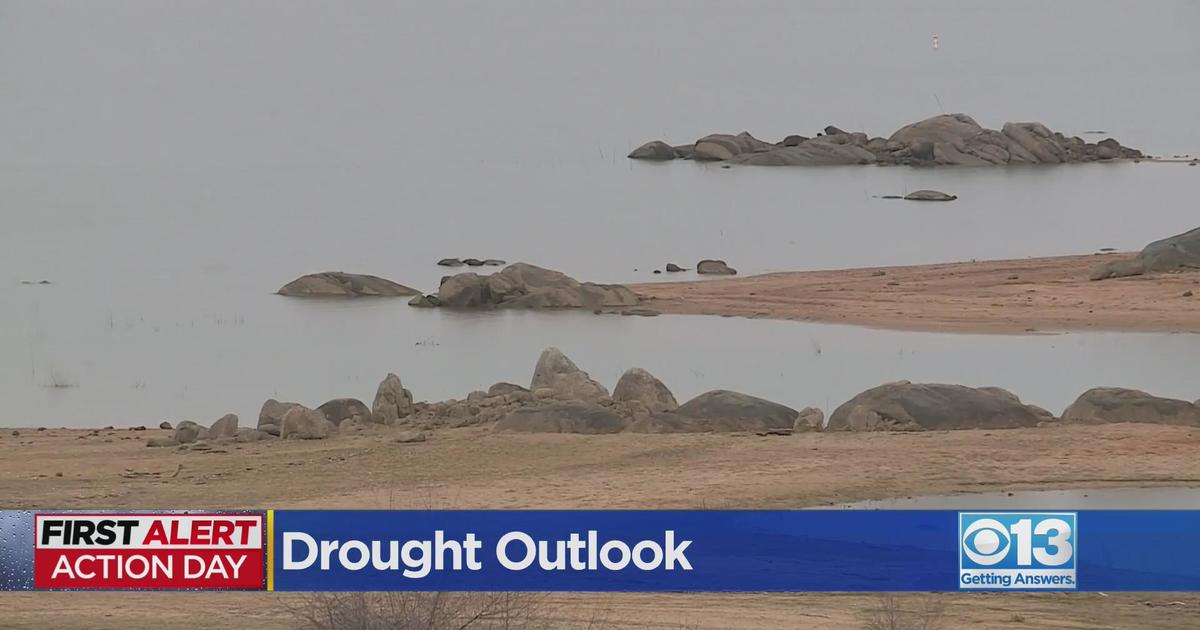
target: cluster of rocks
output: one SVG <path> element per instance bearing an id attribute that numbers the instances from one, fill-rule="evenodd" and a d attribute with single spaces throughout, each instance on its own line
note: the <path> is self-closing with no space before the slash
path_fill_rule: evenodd
<path id="1" fill-rule="evenodd" d="M 798 411 L 777 403 L 729 390 L 710 391 L 679 405 L 671 391 L 658 379 L 643 369 L 631 368 L 622 375 L 611 393 L 556 348 L 548 348 L 540 355 L 528 387 L 506 382 L 495 383 L 488 390 L 471 392 L 465 399 L 417 403 L 395 374 L 388 374 L 379 386 L 371 408 L 355 398 L 336 398 L 312 409 L 300 403 L 266 400 L 260 411 L 256 429 L 239 427 L 237 415 L 228 414 L 207 428 L 189 420 L 178 423 L 168 437 L 149 438 L 147 446 L 172 447 L 204 451 L 224 444 L 283 439 L 326 439 L 341 433 L 365 431 L 377 426 L 400 426 L 408 429 L 395 437 L 398 442 L 424 442 L 426 430 L 491 424 L 493 432 L 536 432 L 601 434 L 625 431 L 647 433 L 714 432 L 783 432 L 819 430 L 824 416 L 818 409 Z"/>
<path id="2" fill-rule="evenodd" d="M 170 436 L 148 439 L 147 446 L 207 445 L 279 439 L 325 439 L 345 430 L 361 430 L 372 425 L 393 425 L 412 414 L 416 408 L 411 391 L 403 387 L 398 375 L 389 373 L 380 384 L 372 406 L 368 407 L 360 400 L 352 398 L 335 398 L 313 409 L 296 402 L 283 402 L 273 399 L 266 400 L 260 410 L 256 429 L 239 427 L 239 418 L 234 414 L 228 414 L 206 428 L 191 421 L 182 421 L 172 428 L 170 423 L 161 423 L 160 428 L 173 431 Z"/>
<path id="3" fill-rule="evenodd" d="M 1058 418 L 1043 408 L 1022 403 L 1017 396 L 1003 389 L 991 387 L 976 388 L 944 384 L 922 384 L 900 381 L 869 389 L 835 409 L 825 430 L 860 431 L 902 431 L 976 429 L 998 429 L 1043 426 L 1058 424 L 1099 424 L 1128 422 L 1200 426 L 1200 401 L 1192 402 L 1155 396 L 1139 390 L 1111 387 L 1092 388 L 1080 395 Z"/>
<path id="4" fill-rule="evenodd" d="M 1186 232 L 1150 243 L 1134 259 L 1114 261 L 1094 267 L 1090 272 L 1090 280 L 1096 280 L 1141 275 L 1149 273 L 1162 272 L 1191 271 L 1200 270 L 1200 227 Z"/>
<path id="5" fill-rule="evenodd" d="M 870 388 L 835 409 L 826 424 L 823 411 L 812 407 L 797 410 L 775 402 L 731 390 L 711 390 L 680 404 L 665 384 L 643 368 L 625 370 L 611 392 L 553 346 L 541 352 L 528 387 L 504 381 L 468 394 L 465 399 L 417 403 L 395 374 L 388 374 L 378 387 L 371 407 L 354 398 L 335 398 L 313 409 L 296 402 L 265 401 L 260 411 L 256 429 L 242 428 L 236 415 L 227 414 L 206 428 L 188 420 L 177 424 L 169 436 L 149 438 L 147 446 L 170 446 L 203 451 L 225 444 L 284 439 L 326 439 L 341 433 L 369 431 L 381 426 L 398 426 L 406 429 L 393 437 L 396 442 L 422 442 L 428 430 L 489 424 L 493 432 L 602 434 L 627 433 L 749 433 L 780 435 L 818 431 L 934 431 L 968 429 L 993 429 L 1129 422 L 1200 426 L 1200 403 L 1166 398 L 1131 389 L 1104 387 L 1087 390 L 1063 412 L 1061 418 L 1038 406 L 1023 403 L 1015 394 L 1001 388 L 901 381 Z"/>
<path id="6" fill-rule="evenodd" d="M 624 285 L 581 282 L 563 273 L 525 263 L 515 263 L 491 275 L 481 275 L 471 272 L 442 277 L 438 293 L 423 295 L 419 291 L 377 276 L 339 272 L 326 272 L 302 276 L 279 289 L 277 294 L 292 297 L 387 297 L 414 296 L 408 304 L 418 307 L 494 308 L 585 308 L 594 309 L 637 306 L 639 298 Z M 503 266 L 504 260 L 444 259 L 437 263 L 444 266 Z M 698 265 L 698 273 L 737 273 L 721 261 L 703 260 Z M 683 269 L 671 264 L 668 268 Z"/>
<path id="7" fill-rule="evenodd" d="M 495 432 L 604 434 L 621 432 L 644 433 L 734 433 L 785 434 L 816 431 L 930 431 L 976 429 L 997 429 L 1125 422 L 1200 425 L 1200 403 L 1158 397 L 1137 390 L 1118 388 L 1094 388 L 1081 395 L 1059 418 L 1046 409 L 1022 402 L 1018 396 L 1002 388 L 899 381 L 868 389 L 835 409 L 826 424 L 823 411 L 810 406 L 799 411 L 778 403 L 730 390 L 711 390 L 679 405 L 664 383 L 640 368 L 625 371 L 611 394 L 555 348 L 544 350 L 529 388 L 500 382 L 487 391 L 472 392 L 466 400 L 416 405 L 408 421 L 422 429 L 492 423 Z"/>
<path id="8" fill-rule="evenodd" d="M 640 299 L 624 285 L 581 282 L 565 274 L 526 263 L 515 263 L 492 275 L 481 275 L 469 272 L 442 277 L 437 294 L 418 296 L 409 302 L 411 306 L 426 307 L 487 308 L 583 308 L 622 307 L 638 305 Z"/>
<path id="9" fill-rule="evenodd" d="M 1066 163 L 1144 157 L 1140 151 L 1122 146 L 1111 137 L 1092 144 L 1076 136 L 1068 137 L 1037 122 L 1009 122 L 999 130 L 986 129 L 966 114 L 943 114 L 904 126 L 887 138 L 869 137 L 864 133 L 844 131 L 834 126 L 828 126 L 814 137 L 791 135 L 776 143 L 761 141 L 748 133 L 708 135 L 689 145 L 671 146 L 661 141 L 648 142 L 628 154 L 631 159 L 660 160 L 686 159 L 766 166 L 864 164 L 895 165 L 952 165 L 975 166 Z"/>
<path id="10" fill-rule="evenodd" d="M 820 427 L 820 411 L 808 410 L 803 414 L 783 405 L 745 394 L 724 390 L 706 392 L 680 405 L 668 387 L 644 369 L 632 368 L 623 373 L 611 393 L 556 348 L 548 348 L 540 356 L 528 387 L 507 383 L 497 383 L 486 391 L 471 392 L 466 399 L 416 405 L 408 421 L 420 429 L 492 423 L 495 432 L 604 434 L 622 432 L 653 433 L 752 431 L 791 432 L 801 423 L 801 431 Z"/>
<path id="11" fill-rule="evenodd" d="M 201 444 L 203 448 L 215 444 L 254 442 L 277 437 L 277 433 L 273 435 L 260 429 L 253 429 L 239 426 L 239 417 L 235 414 L 227 414 L 206 428 L 192 421 L 182 421 L 173 427 L 168 423 L 160 423 L 160 429 L 171 431 L 170 435 L 162 437 L 153 437 L 148 439 L 147 446 L 162 447 Z"/>
<path id="12" fill-rule="evenodd" d="M 417 290 L 376 276 L 341 272 L 324 272 L 302 276 L 286 284 L 276 292 L 280 295 L 294 297 L 395 297 L 419 294 Z"/>
<path id="13" fill-rule="evenodd" d="M 737 270 L 728 266 L 724 260 L 712 259 L 703 259 L 696 264 L 695 269 L 698 274 L 707 275 L 737 275 Z M 665 272 L 672 273 L 687 271 L 688 269 L 680 266 L 672 262 L 665 265 Z M 659 274 L 662 270 L 654 269 L 652 273 Z"/>
<path id="14" fill-rule="evenodd" d="M 475 267 L 482 266 L 501 266 L 507 263 L 503 260 L 497 259 L 487 259 L 465 258 L 461 259 L 457 258 L 443 258 L 435 264 L 442 266 L 452 267 L 471 266 Z"/>

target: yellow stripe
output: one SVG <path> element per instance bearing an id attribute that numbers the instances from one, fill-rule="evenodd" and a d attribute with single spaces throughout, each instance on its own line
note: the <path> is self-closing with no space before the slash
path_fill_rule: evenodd
<path id="1" fill-rule="evenodd" d="M 267 580 L 266 591 L 274 591 L 274 563 L 273 559 L 274 541 L 274 510 L 267 510 L 266 516 L 267 532 Z"/>

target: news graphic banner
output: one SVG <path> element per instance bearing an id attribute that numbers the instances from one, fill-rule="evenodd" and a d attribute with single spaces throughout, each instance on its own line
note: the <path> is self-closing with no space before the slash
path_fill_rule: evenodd
<path id="1" fill-rule="evenodd" d="M 62 512 L 0 511 L 0 590 L 107 589 L 177 589 L 262 590 L 266 583 L 266 512 Z"/>
<path id="2" fill-rule="evenodd" d="M 858 511 L 265 511 L 79 512 L 0 511 L 0 590 L 159 589 L 311 591 L 686 591 L 863 592 L 985 590 L 1200 591 L 1200 511 L 1042 511 L 1038 512 Z"/>

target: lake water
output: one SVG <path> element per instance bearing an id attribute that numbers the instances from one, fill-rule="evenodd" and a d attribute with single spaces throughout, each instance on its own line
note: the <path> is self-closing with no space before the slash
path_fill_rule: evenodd
<path id="1" fill-rule="evenodd" d="M 78 298 L 55 285 L 24 291 L 22 329 L 4 331 L 4 345 L 15 350 L 1 364 L 8 424 L 97 426 L 195 418 L 208 422 L 230 411 L 252 419 L 267 396 L 316 404 L 333 397 L 354 396 L 369 401 L 385 373 L 395 371 L 419 399 L 459 398 L 503 379 L 527 385 L 540 350 L 554 344 L 611 389 L 624 369 L 638 365 L 658 375 L 681 401 L 711 388 L 735 389 L 799 407 L 814 405 L 827 411 L 869 386 L 896 379 L 1001 386 L 1058 413 L 1087 387 L 1108 384 L 1143 388 L 1161 395 L 1195 398 L 1195 357 L 1200 355 L 1200 335 L 1094 333 L 1016 336 L 913 333 L 794 322 L 694 316 L 627 317 L 569 313 L 498 312 L 475 314 L 409 308 L 403 300 L 297 301 L 277 296 L 247 294 L 242 304 L 197 308 L 194 302 L 142 301 L 133 309 L 92 310 L 89 317 L 72 308 Z M 78 386 L 55 389 L 55 382 Z"/>
<path id="2" fill-rule="evenodd" d="M 765 139 L 816 132 L 828 123 L 884 136 L 903 124 L 945 111 L 969 112 L 986 126 L 1033 118 L 1070 134 L 1099 129 L 1153 154 L 1200 153 L 1200 127 L 1191 124 L 1200 87 L 1200 43 L 1190 30 L 1200 16 L 1197 3 L 1012 2 L 992 7 L 959 3 L 479 2 L 302 4 L 278 3 L 28 3 L 4 6 L 0 25 L 0 391 L 6 403 L 0 425 L 106 425 L 186 418 L 209 421 L 230 410 L 251 418 L 268 395 L 316 403 L 338 394 L 369 398 L 385 372 L 396 371 L 420 399 L 456 396 L 505 378 L 524 383 L 541 348 L 555 344 L 611 387 L 623 368 L 636 364 L 656 372 L 683 398 L 717 386 L 829 409 L 863 388 L 898 378 L 1001 385 L 1056 412 L 1092 384 L 1140 386 L 1159 394 L 1195 398 L 1196 335 L 1081 335 L 1005 337 L 900 333 L 806 324 L 681 317 L 637 318 L 521 313 L 469 315 L 411 310 L 402 302 L 295 302 L 271 293 L 303 273 L 334 269 L 373 273 L 430 291 L 446 270 L 431 263 L 445 255 L 524 260 L 597 281 L 649 281 L 651 268 L 720 256 L 744 273 L 1094 252 L 1103 247 L 1129 249 L 1193 227 L 1200 168 L 1152 162 L 1001 169 L 818 168 L 781 169 L 633 163 L 623 156 L 646 139 L 687 142 L 710 132 L 748 130 Z M 871 197 L 933 187 L 960 195 L 952 204 L 916 205 Z"/>

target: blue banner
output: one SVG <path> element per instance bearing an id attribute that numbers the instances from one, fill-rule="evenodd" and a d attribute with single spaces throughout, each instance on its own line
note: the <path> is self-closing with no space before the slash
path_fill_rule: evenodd
<path id="1" fill-rule="evenodd" d="M 771 591 L 802 592 L 1008 590 L 1161 591 L 1200 591 L 1200 511 L 971 512 L 931 511 L 275 511 L 271 531 L 269 587 L 280 591 Z"/>
<path id="2" fill-rule="evenodd" d="M 0 590 L 75 589 L 186 589 L 312 591 L 412 591 L 849 592 L 992 590 L 1121 591 L 1200 591 L 1200 511 L 733 511 L 268 511 L 263 512 L 225 511 L 78 512 L 0 511 Z"/>

